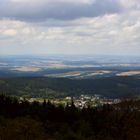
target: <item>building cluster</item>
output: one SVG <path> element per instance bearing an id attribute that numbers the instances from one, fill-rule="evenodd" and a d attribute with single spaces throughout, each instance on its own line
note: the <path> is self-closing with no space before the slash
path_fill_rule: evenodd
<path id="1" fill-rule="evenodd" d="M 120 102 L 122 100 L 118 99 L 111 99 L 103 98 L 99 95 L 89 96 L 91 95 L 82 95 L 78 97 L 72 97 L 74 98 L 68 97 L 65 98 L 65 99 L 70 102 L 70 100 L 73 100 L 75 106 L 79 108 L 83 108 L 83 107 L 87 108 L 88 106 L 93 107 L 102 106 L 100 105 L 109 104 L 116 104 Z"/>
<path id="2" fill-rule="evenodd" d="M 60 104 L 65 106 L 68 105 L 66 104 L 71 105 L 71 102 L 73 102 L 76 107 L 79 108 L 88 108 L 90 105 L 90 107 L 94 107 L 101 106 L 105 104 L 116 104 L 120 102 L 122 100 L 118 99 L 112 99 L 104 98 L 99 95 L 96 95 L 96 94 L 92 96 L 90 95 L 82 95 L 74 97 L 68 97 L 70 96 L 60 99 L 51 99 L 50 100 L 53 104 L 57 105 L 61 105 Z M 27 98 L 29 99 L 25 99 L 27 100 L 32 103 L 32 102 L 36 101 L 42 103 L 43 103 L 45 99 L 46 101 L 46 103 L 49 99 L 37 98 Z M 20 97 L 20 101 L 26 100 L 22 97 Z"/>

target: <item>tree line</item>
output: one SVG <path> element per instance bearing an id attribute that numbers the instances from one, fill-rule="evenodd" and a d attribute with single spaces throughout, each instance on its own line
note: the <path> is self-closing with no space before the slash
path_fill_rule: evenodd
<path id="1" fill-rule="evenodd" d="M 140 140 L 140 100 L 125 100 L 118 104 L 114 105 L 104 105 L 99 107 L 93 108 L 90 107 L 81 109 L 75 107 L 73 101 L 65 107 L 61 105 L 56 106 L 49 101 L 41 103 L 35 101 L 31 103 L 26 100 L 20 101 L 16 98 L 3 95 L 0 95 L 0 140 L 60 140 L 118 140 Z"/>

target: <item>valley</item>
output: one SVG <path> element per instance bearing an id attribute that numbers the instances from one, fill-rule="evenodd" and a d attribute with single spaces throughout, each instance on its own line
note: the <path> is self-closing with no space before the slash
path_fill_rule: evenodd
<path id="1" fill-rule="evenodd" d="M 114 99 L 115 98 L 126 98 L 139 97 L 140 93 L 140 57 L 125 57 L 99 56 L 61 56 L 12 56 L 0 57 L 0 92 L 9 95 L 21 97 L 32 98 L 47 98 L 51 99 L 58 98 L 66 98 L 67 96 L 74 97 L 78 97 L 82 95 L 87 95 L 91 96 L 98 95 L 102 97 Z"/>

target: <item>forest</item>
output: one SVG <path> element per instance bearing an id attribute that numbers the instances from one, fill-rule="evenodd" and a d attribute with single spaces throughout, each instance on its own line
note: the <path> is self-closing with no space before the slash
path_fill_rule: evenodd
<path id="1" fill-rule="evenodd" d="M 94 79 L 77 79 L 61 78 L 31 77 L 22 77 L 14 78 L 16 77 L 6 78 L 0 78 L 0 89 L 1 93 L 8 95 L 22 97 L 27 97 L 32 98 L 32 97 L 53 98 L 63 98 L 67 96 L 78 96 L 82 94 L 91 95 L 97 94 L 107 98 L 127 98 L 131 97 L 131 98 L 135 97 L 139 97 L 140 93 L 140 77 L 138 76 L 130 76 L 126 77 L 105 77 Z"/>
<path id="2" fill-rule="evenodd" d="M 0 139 L 3 140 L 126 140 L 140 140 L 140 100 L 123 100 L 120 103 L 112 105 L 105 105 L 92 108 L 90 106 L 82 109 L 76 108 L 72 100 L 70 104 L 67 104 L 65 108 L 62 105 L 56 106 L 49 101 L 41 103 L 35 101 L 30 104 L 27 100 L 19 101 L 16 97 L 11 97 L 1 94 L 0 97 Z"/>

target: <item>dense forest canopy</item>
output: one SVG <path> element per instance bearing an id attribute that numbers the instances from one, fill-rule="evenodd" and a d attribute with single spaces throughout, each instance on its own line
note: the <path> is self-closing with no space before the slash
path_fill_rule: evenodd
<path id="1" fill-rule="evenodd" d="M 33 97 L 50 97 L 59 98 L 69 96 L 78 96 L 82 94 L 91 95 L 98 94 L 104 96 L 102 97 L 113 98 L 138 97 L 140 93 L 140 80 L 139 76 L 132 76 L 128 77 L 112 77 L 93 79 L 77 79 L 59 78 L 55 78 L 35 77 L 30 77 L 10 78 L 0 78 L 0 91 L 8 95 L 20 96 Z"/>
<path id="2" fill-rule="evenodd" d="M 130 101 L 132 100 L 122 101 L 121 103 L 114 105 L 106 105 L 94 108 L 89 107 L 87 108 L 79 109 L 74 106 L 73 102 L 65 107 L 60 105 L 56 106 L 49 101 L 47 102 L 44 101 L 43 103 L 35 102 L 30 103 L 26 100 L 19 102 L 16 98 L 12 98 L 4 95 L 0 95 L 0 140 L 23 140 L 27 139 L 34 140 L 90 140 L 139 140 L 140 138 L 140 111 L 139 113 L 140 107 L 140 100 Z"/>

